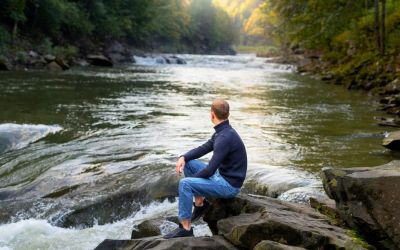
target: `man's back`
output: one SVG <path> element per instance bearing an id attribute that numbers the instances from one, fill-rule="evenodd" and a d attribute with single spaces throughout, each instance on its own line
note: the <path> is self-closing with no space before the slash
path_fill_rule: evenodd
<path id="1" fill-rule="evenodd" d="M 214 174 L 218 168 L 221 176 L 233 186 L 239 188 L 241 187 L 245 178 L 247 169 L 247 156 L 244 144 L 237 132 L 229 125 L 229 120 L 226 120 L 214 127 L 215 132 L 210 140 L 201 146 L 190 151 L 184 155 L 186 161 L 192 160 L 202 156 L 211 151 L 213 151 L 213 155 L 209 163 L 208 167 L 196 174 L 195 177 L 208 178 Z"/>
<path id="2" fill-rule="evenodd" d="M 227 125 L 218 133 L 218 137 L 222 137 L 222 138 L 225 143 L 221 146 L 229 147 L 229 150 L 223 161 L 221 163 L 219 167 L 219 172 L 232 186 L 237 187 L 241 187 L 245 178 L 247 169 L 247 156 L 245 147 L 243 142 L 237 132 L 229 125 L 229 121 L 227 119 Z"/>

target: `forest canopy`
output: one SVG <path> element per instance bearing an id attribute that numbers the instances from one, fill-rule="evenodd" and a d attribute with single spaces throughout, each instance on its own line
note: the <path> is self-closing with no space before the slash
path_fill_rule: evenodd
<path id="1" fill-rule="evenodd" d="M 69 48 L 87 49 L 112 40 L 124 41 L 136 47 L 147 49 L 158 49 L 165 52 L 211 53 L 214 52 L 227 53 L 232 45 L 259 45 L 271 47 L 288 53 L 290 49 L 296 48 L 326 52 L 326 57 L 333 62 L 347 52 L 355 53 L 378 52 L 382 54 L 398 54 L 400 49 L 400 2 L 396 0 L 359 0 L 355 1 L 339 0 L 318 1 L 314 0 L 145 0 L 2 0 L 0 7 L 0 49 L 10 45 L 26 47 L 24 43 L 45 47 L 58 46 Z"/>
<path id="2" fill-rule="evenodd" d="M 43 44 L 69 45 L 83 47 L 113 40 L 124 40 L 135 46 L 146 48 L 153 48 L 164 47 L 171 50 L 180 51 L 202 52 L 223 50 L 229 47 L 238 39 L 239 31 L 234 24 L 233 18 L 223 9 L 214 4 L 211 0 L 76 0 L 2 0 L 0 7 L 0 45 L 4 46 L 26 40 L 32 43 Z"/>

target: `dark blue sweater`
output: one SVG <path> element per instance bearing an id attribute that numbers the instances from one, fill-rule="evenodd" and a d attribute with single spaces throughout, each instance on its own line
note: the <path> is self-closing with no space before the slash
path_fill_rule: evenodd
<path id="1" fill-rule="evenodd" d="M 207 142 L 200 146 L 187 152 L 184 156 L 185 162 L 202 157 L 213 150 L 213 155 L 207 167 L 198 173 L 193 177 L 206 178 L 210 177 L 216 172 L 217 168 L 222 177 L 234 187 L 240 188 L 244 181 L 247 169 L 247 156 L 244 144 L 237 132 L 231 127 L 228 119 L 214 127 L 215 132 Z"/>

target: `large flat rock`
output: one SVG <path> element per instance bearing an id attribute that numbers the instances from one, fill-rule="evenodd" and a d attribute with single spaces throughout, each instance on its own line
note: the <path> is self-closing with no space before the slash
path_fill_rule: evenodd
<path id="1" fill-rule="evenodd" d="M 177 238 L 165 240 L 165 239 L 158 237 L 151 237 L 139 239 L 131 240 L 107 240 L 103 241 L 100 245 L 95 248 L 95 250 L 148 250 L 152 249 L 163 250 L 190 250 L 194 249 L 199 250 L 236 250 L 236 248 L 228 242 L 221 236 L 215 236 L 211 237 L 195 237 Z"/>
<path id="2" fill-rule="evenodd" d="M 227 240 L 240 249 L 253 249 L 256 245 L 265 240 L 276 242 L 286 245 L 296 247 L 300 247 L 308 249 L 366 249 L 353 240 L 352 237 L 348 236 L 346 230 L 332 224 L 326 216 L 317 212 L 309 206 L 286 202 L 271 198 L 265 197 L 253 197 L 246 195 L 241 195 L 236 198 L 231 200 L 218 200 L 214 201 L 212 209 L 205 215 L 204 219 L 209 225 L 213 232 L 224 236 Z"/>
<path id="3" fill-rule="evenodd" d="M 400 165 L 400 161 L 393 161 L 382 166 L 365 168 L 350 168 L 342 169 L 324 168 L 322 172 L 322 178 L 326 192 L 330 197 L 336 201 L 337 207 L 341 217 L 351 226 L 356 228 L 367 237 L 365 238 L 380 249 L 400 249 Z"/>

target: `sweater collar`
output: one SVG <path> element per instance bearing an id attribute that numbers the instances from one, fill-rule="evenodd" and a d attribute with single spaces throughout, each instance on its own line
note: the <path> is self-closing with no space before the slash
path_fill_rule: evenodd
<path id="1" fill-rule="evenodd" d="M 227 127 L 229 127 L 229 121 L 228 119 L 215 126 L 214 127 L 214 128 L 217 133 L 221 131 Z"/>

